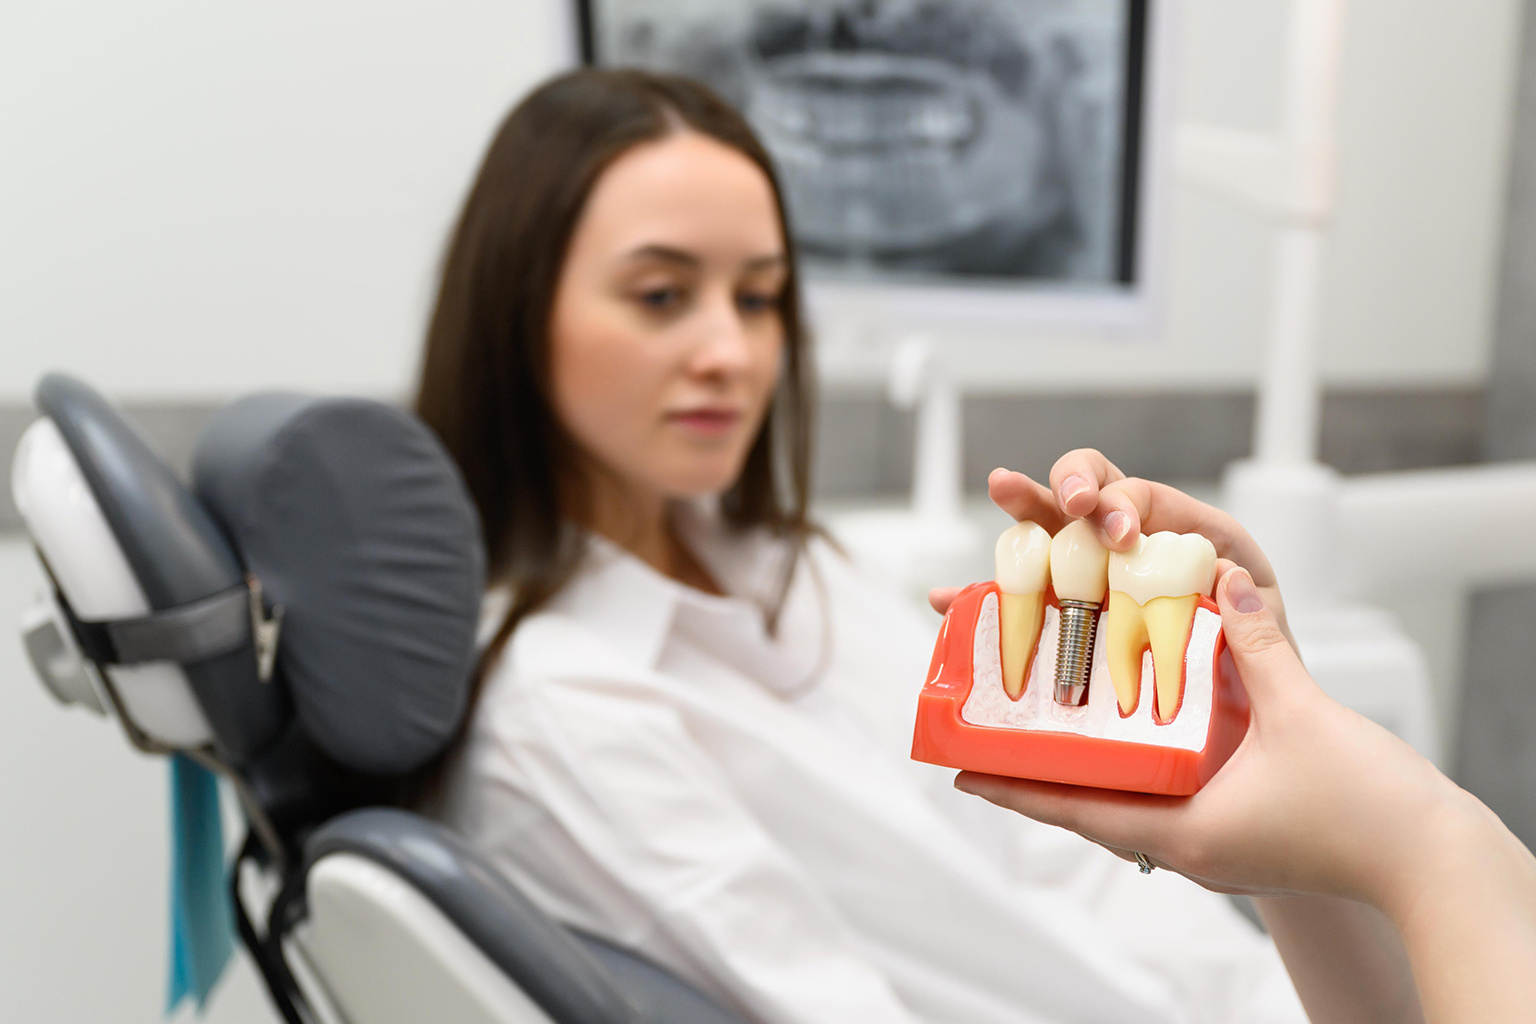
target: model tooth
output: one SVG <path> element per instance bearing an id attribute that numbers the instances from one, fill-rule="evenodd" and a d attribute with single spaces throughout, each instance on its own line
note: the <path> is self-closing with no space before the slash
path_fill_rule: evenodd
<path id="1" fill-rule="evenodd" d="M 1051 541 L 1050 556 L 1050 578 L 1058 598 L 1102 604 L 1107 586 L 1107 569 L 1109 552 L 1098 540 L 1093 530 L 1085 520 L 1075 520 L 1063 528 Z"/>
<path id="2" fill-rule="evenodd" d="M 1004 688 L 1011 699 L 1018 700 L 1023 693 L 1028 669 L 1033 657 L 1043 621 L 1046 589 L 1050 580 L 1050 535 L 1041 527 L 1028 520 L 1015 524 L 1000 535 L 995 549 L 996 581 L 999 587 L 1000 640 Z"/>
<path id="3" fill-rule="evenodd" d="M 1153 713 L 1159 722 L 1171 721 L 1178 707 L 1183 685 L 1183 661 L 1200 596 L 1208 593 L 1214 580 L 1217 555 L 1213 545 L 1201 535 L 1164 532 L 1139 537 L 1131 552 L 1109 554 L 1108 579 L 1110 592 L 1106 641 L 1108 666 L 1122 714 L 1130 714 L 1140 699 L 1142 652 L 1151 647 L 1156 694 Z"/>
<path id="4" fill-rule="evenodd" d="M 1109 553 L 1085 520 L 1075 520 L 1058 532 L 1051 542 L 1051 573 L 1053 589 L 1060 603 L 1060 612 L 1054 696 L 1057 703 L 1069 706 L 1080 706 L 1087 700 L 1099 616 L 1107 589 L 1107 565 Z"/>

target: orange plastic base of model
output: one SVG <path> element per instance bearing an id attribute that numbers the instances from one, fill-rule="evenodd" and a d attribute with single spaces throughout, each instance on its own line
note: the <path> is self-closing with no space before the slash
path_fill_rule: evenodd
<path id="1" fill-rule="evenodd" d="M 1231 756 L 1247 732 L 1250 704 L 1222 635 L 1218 635 L 1213 663 L 1213 697 L 1206 742 L 1200 751 L 1048 731 L 970 724 L 960 714 L 974 684 L 973 639 L 982 601 L 998 587 L 990 582 L 971 585 L 957 596 L 945 618 L 919 702 L 912 752 L 914 760 L 984 773 L 1110 789 L 1172 795 L 1195 794 Z M 1203 597 L 1200 606 L 1220 614 L 1214 603 Z M 1027 686 L 1052 685 L 1051 680 L 1030 679 Z"/>

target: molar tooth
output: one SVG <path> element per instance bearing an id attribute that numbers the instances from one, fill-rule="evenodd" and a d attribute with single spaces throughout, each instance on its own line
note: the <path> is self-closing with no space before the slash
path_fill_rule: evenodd
<path id="1" fill-rule="evenodd" d="M 1108 572 L 1110 595 L 1106 643 L 1108 664 L 1122 714 L 1129 714 L 1137 705 L 1140 693 L 1142 651 L 1151 646 L 1156 695 L 1154 714 L 1160 723 L 1172 720 L 1182 691 L 1184 655 L 1200 596 L 1208 593 L 1214 580 L 1217 555 L 1213 545 L 1201 535 L 1160 532 L 1149 537 L 1140 536 L 1131 552 L 1110 554 Z"/>
<path id="2" fill-rule="evenodd" d="M 1000 534 L 995 550 L 996 578 L 999 588 L 1000 641 L 1004 688 L 1011 699 L 1018 700 L 1024 691 L 1026 673 L 1033 657 L 1043 621 L 1046 588 L 1050 579 L 1050 536 L 1044 529 L 1027 519 L 1016 524 Z"/>

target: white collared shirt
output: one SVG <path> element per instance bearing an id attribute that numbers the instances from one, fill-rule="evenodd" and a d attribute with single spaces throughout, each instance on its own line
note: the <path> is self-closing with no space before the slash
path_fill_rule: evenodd
<path id="1" fill-rule="evenodd" d="M 785 548 L 759 534 L 737 535 L 693 509 L 684 536 L 729 597 L 711 596 L 670 579 L 601 538 L 592 538 L 579 573 L 546 608 L 522 621 L 490 677 L 434 813 L 502 868 L 529 897 L 568 925 L 638 951 L 751 1019 L 778 1024 L 1020 1024 L 1038 1021 L 1305 1021 L 1273 947 L 1225 901 L 1166 871 L 1147 876 L 1074 835 L 1040 826 L 951 790 L 952 772 L 908 760 L 911 722 L 938 622 L 867 582 L 823 541 L 798 561 L 773 634 L 764 619 L 781 587 Z"/>

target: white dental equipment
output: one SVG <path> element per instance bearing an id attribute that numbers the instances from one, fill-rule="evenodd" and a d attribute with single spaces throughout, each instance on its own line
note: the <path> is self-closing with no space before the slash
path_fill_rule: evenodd
<path id="1" fill-rule="evenodd" d="M 1277 136 L 1202 125 L 1184 125 L 1177 136 L 1177 169 L 1185 179 L 1273 221 L 1276 233 L 1272 327 L 1260 382 L 1253 458 L 1227 467 L 1219 502 L 1246 526 L 1271 559 L 1287 598 L 1290 622 L 1310 672 L 1335 697 L 1393 730 L 1438 764 L 1444 761 L 1424 652 L 1387 613 L 1361 603 L 1362 597 L 1398 586 L 1442 593 L 1448 606 L 1463 602 L 1473 586 L 1536 579 L 1536 535 L 1508 527 L 1536 515 L 1536 462 L 1343 477 L 1316 460 L 1319 423 L 1318 324 L 1327 242 L 1333 216 L 1339 67 L 1343 40 L 1344 0 L 1291 0 L 1281 131 Z"/>
<path id="2" fill-rule="evenodd" d="M 976 563 L 982 535 L 964 511 L 961 391 L 928 338 L 912 335 L 899 342 L 891 359 L 886 395 L 894 406 L 914 411 L 913 470 L 909 507 L 902 509 L 879 509 L 850 512 L 831 518 L 831 532 L 862 562 L 883 572 L 919 601 L 928 586 L 953 575 L 956 566 Z"/>

